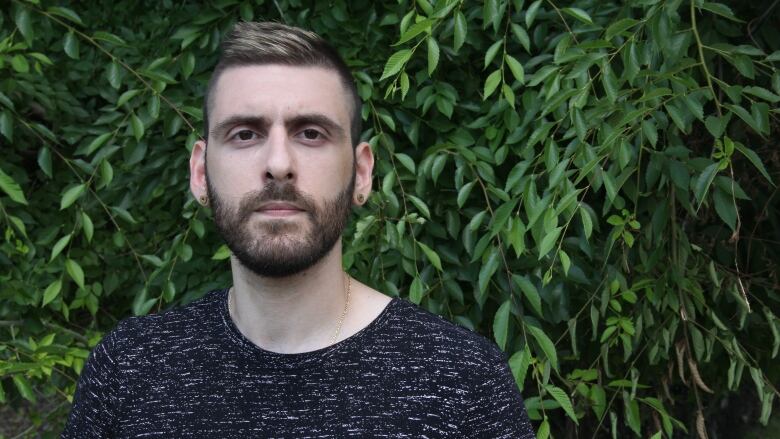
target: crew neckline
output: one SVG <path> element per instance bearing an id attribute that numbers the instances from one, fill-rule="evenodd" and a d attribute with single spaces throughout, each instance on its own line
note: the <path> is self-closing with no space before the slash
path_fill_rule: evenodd
<path id="1" fill-rule="evenodd" d="M 393 311 L 401 302 L 400 298 L 393 297 L 376 318 L 367 325 L 352 335 L 331 345 L 315 350 L 296 353 L 283 353 L 271 351 L 258 346 L 250 340 L 238 329 L 229 313 L 228 304 L 228 292 L 230 288 L 226 288 L 218 292 L 217 300 L 219 311 L 229 338 L 246 354 L 268 362 L 275 367 L 296 367 L 318 362 L 326 359 L 337 353 L 347 350 L 361 344 L 376 331 L 382 328 L 389 319 Z"/>

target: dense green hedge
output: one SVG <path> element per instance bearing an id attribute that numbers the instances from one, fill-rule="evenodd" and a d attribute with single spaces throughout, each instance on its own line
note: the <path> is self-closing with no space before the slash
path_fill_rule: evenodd
<path id="1" fill-rule="evenodd" d="M 200 133 L 202 96 L 221 36 L 235 20 L 271 19 L 313 29 L 335 44 L 354 70 L 364 106 L 365 136 L 376 153 L 375 191 L 347 232 L 344 264 L 355 277 L 391 295 L 399 295 L 493 338 L 507 353 L 539 436 L 705 436 L 722 428 L 718 420 L 731 395 L 741 395 L 751 421 L 768 422 L 780 374 L 775 364 L 780 347 L 778 174 L 780 165 L 777 143 L 780 93 L 778 15 L 770 5 L 724 4 L 699 0 L 511 1 L 396 0 L 383 2 L 214 0 L 202 5 L 169 0 L 72 2 L 14 0 L 0 11 L 0 212 L 0 402 L 19 408 L 24 398 L 47 409 L 36 421 L 57 429 L 88 351 L 120 318 L 154 312 L 185 303 L 229 282 L 226 250 L 188 190 L 187 153 Z"/>

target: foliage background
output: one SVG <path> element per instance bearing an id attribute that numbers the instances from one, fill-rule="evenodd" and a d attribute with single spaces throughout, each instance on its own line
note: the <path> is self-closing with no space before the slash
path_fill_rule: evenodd
<path id="1" fill-rule="evenodd" d="M 219 38 L 237 19 L 277 20 L 315 30 L 336 45 L 353 68 L 364 105 L 365 136 L 376 152 L 375 192 L 348 229 L 344 264 L 355 277 L 389 294 L 402 296 L 492 338 L 506 351 L 539 437 L 726 436 L 747 424 L 768 423 L 777 391 L 780 332 L 778 284 L 778 104 L 780 97 L 778 2 L 633 1 L 409 0 L 366 2 L 284 0 L 183 2 L 165 1 L 13 1 L 0 10 L 0 225 L 0 403 L 23 424 L 4 434 L 54 435 L 60 430 L 80 370 L 91 347 L 121 319 L 183 304 L 229 282 L 225 250 L 187 188 L 187 152 L 200 133 L 202 93 L 216 58 Z"/>

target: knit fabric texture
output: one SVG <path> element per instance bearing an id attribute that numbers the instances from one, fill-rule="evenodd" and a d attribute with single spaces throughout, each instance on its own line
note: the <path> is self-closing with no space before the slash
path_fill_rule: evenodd
<path id="1" fill-rule="evenodd" d="M 217 290 L 188 305 L 159 314 L 124 320 L 95 347 L 81 373 L 71 413 L 62 438 L 230 438 L 333 438 L 356 437 L 398 438 L 535 438 L 521 398 L 503 352 L 486 338 L 400 299 L 393 299 L 376 319 L 359 332 L 326 348 L 305 353 L 283 354 L 263 350 L 244 337 L 234 324 L 227 309 L 227 290 Z"/>

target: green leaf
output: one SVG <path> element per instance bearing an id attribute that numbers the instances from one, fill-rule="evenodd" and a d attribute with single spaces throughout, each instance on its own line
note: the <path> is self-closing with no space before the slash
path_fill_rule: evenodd
<path id="1" fill-rule="evenodd" d="M 24 56 L 20 54 L 15 54 L 11 59 L 11 65 L 14 70 L 19 73 L 29 73 L 29 64 Z"/>
<path id="2" fill-rule="evenodd" d="M 700 5 L 701 9 L 704 9 L 732 20 L 738 22 L 742 23 L 743 21 L 738 19 L 733 13 L 731 9 L 727 6 L 723 4 L 714 2 L 705 2 Z"/>
<path id="3" fill-rule="evenodd" d="M 453 47 L 456 52 L 460 49 L 465 41 L 468 30 L 467 22 L 465 17 L 462 12 L 458 11 L 454 18 L 454 40 Z"/>
<path id="4" fill-rule="evenodd" d="M 500 349 L 505 350 L 508 336 L 509 320 L 511 305 L 511 301 L 507 298 L 499 308 L 494 317 L 493 324 L 493 334 L 496 342 Z"/>
<path id="5" fill-rule="evenodd" d="M 84 281 L 84 273 L 81 267 L 76 261 L 71 259 L 67 259 L 65 263 L 66 270 L 69 275 L 76 283 L 82 290 L 85 286 Z"/>
<path id="6" fill-rule="evenodd" d="M 34 37 L 34 31 L 31 23 L 29 10 L 25 7 L 19 7 L 14 17 L 14 20 L 17 27 L 26 41 L 30 44 Z"/>
<path id="7" fill-rule="evenodd" d="M 694 187 L 694 194 L 700 206 L 708 192 L 709 188 L 718 172 L 719 163 L 713 163 L 705 168 L 703 172 L 698 177 Z"/>
<path id="8" fill-rule="evenodd" d="M 535 0 L 529 7 L 526 12 L 525 17 L 525 24 L 527 29 L 530 29 L 534 21 L 542 2 L 542 0 Z"/>
<path id="9" fill-rule="evenodd" d="M 160 114 L 160 106 L 161 104 L 159 95 L 154 95 L 150 96 L 147 102 L 147 109 L 150 116 L 154 119 L 158 118 Z"/>
<path id="10" fill-rule="evenodd" d="M 415 174 L 416 168 L 414 161 L 411 157 L 406 154 L 402 153 L 396 153 L 395 157 L 410 173 Z"/>
<path id="11" fill-rule="evenodd" d="M 50 259 L 52 261 L 59 255 L 68 243 L 70 242 L 72 236 L 71 232 L 59 239 L 52 249 L 52 253 Z"/>
<path id="12" fill-rule="evenodd" d="M 14 129 L 13 120 L 12 116 L 10 112 L 5 110 L 0 113 L 0 132 L 9 142 L 13 142 L 13 137 Z"/>
<path id="13" fill-rule="evenodd" d="M 738 142 L 734 142 L 736 149 L 747 158 L 753 165 L 764 177 L 770 184 L 775 185 L 769 174 L 763 164 L 759 156 L 752 150 L 746 147 Z"/>
<path id="14" fill-rule="evenodd" d="M 551 429 L 548 418 L 545 415 L 540 424 L 536 434 L 536 439 L 548 439 L 550 436 L 550 429 Z"/>
<path id="15" fill-rule="evenodd" d="M 551 384 L 544 385 L 544 389 L 557 401 L 564 410 L 569 418 L 575 422 L 575 424 L 578 424 L 578 419 L 574 411 L 573 406 L 569 397 L 564 390 Z"/>
<path id="16" fill-rule="evenodd" d="M 58 279 L 49 284 L 45 290 L 43 296 L 41 307 L 43 307 L 54 300 L 60 294 L 62 285 L 62 279 Z"/>
<path id="17" fill-rule="evenodd" d="M 607 172 L 605 171 L 601 173 L 604 186 L 609 201 L 613 203 L 617 194 L 617 188 L 612 176 Z"/>
<path id="18" fill-rule="evenodd" d="M 755 69 L 753 61 L 748 56 L 742 55 L 735 55 L 735 56 L 725 58 L 732 63 L 743 76 L 749 79 L 755 79 Z"/>
<path id="19" fill-rule="evenodd" d="M 478 289 L 483 295 L 487 290 L 490 280 L 498 268 L 500 263 L 500 254 L 498 250 L 494 248 L 492 248 L 486 260 L 480 270 L 478 277 Z"/>
<path id="20" fill-rule="evenodd" d="M 636 400 L 624 400 L 625 405 L 626 423 L 637 436 L 641 436 L 641 423 L 639 411 L 638 404 Z"/>
<path id="21" fill-rule="evenodd" d="M 192 52 L 188 52 L 183 55 L 181 62 L 181 72 L 184 79 L 188 79 L 194 71 L 196 60 L 195 56 Z"/>
<path id="22" fill-rule="evenodd" d="M 502 86 L 502 94 L 503 96 L 512 108 L 516 107 L 515 106 L 515 95 L 513 90 L 508 84 L 504 83 Z"/>
<path id="23" fill-rule="evenodd" d="M 559 370 L 557 352 L 553 343 L 543 330 L 534 326 L 526 325 L 526 328 L 533 338 L 534 338 L 549 361 L 553 369 L 557 371 Z"/>
<path id="24" fill-rule="evenodd" d="M 425 217 L 431 220 L 431 217 L 429 209 L 425 202 L 424 202 L 419 198 L 411 194 L 407 194 L 407 199 L 412 202 L 420 213 Z"/>
<path id="25" fill-rule="evenodd" d="M 509 68 L 516 80 L 522 84 L 524 83 L 524 70 L 521 64 L 517 59 L 510 55 L 506 55 L 505 60 Z"/>
<path id="26" fill-rule="evenodd" d="M 12 379 L 20 395 L 25 399 L 35 404 L 36 399 L 31 387 L 29 383 L 25 377 L 18 373 L 13 375 L 12 374 Z"/>
<path id="27" fill-rule="evenodd" d="M 68 8 L 62 7 L 49 7 L 47 10 L 48 13 L 64 18 L 82 26 L 84 25 L 81 19 L 78 14 L 77 14 L 72 10 Z"/>
<path id="28" fill-rule="evenodd" d="M 113 44 L 122 46 L 127 45 L 126 41 L 114 34 L 108 32 L 102 31 L 95 31 L 92 37 L 93 39 L 108 42 Z"/>
<path id="29" fill-rule="evenodd" d="M 84 235 L 88 242 L 91 242 L 94 232 L 94 226 L 92 220 L 86 212 L 82 211 L 81 215 L 82 221 L 82 226 L 84 233 Z"/>
<path id="30" fill-rule="evenodd" d="M 113 168 L 108 160 L 102 160 L 99 167 L 100 169 L 101 181 L 104 186 L 109 186 L 113 178 Z"/>
<path id="31" fill-rule="evenodd" d="M 528 345 L 526 344 L 523 349 L 513 354 L 509 360 L 509 365 L 518 387 L 522 390 L 530 363 L 531 355 Z"/>
<path id="32" fill-rule="evenodd" d="M 658 143 L 658 130 L 652 120 L 648 119 L 642 120 L 642 133 L 649 142 L 650 140 L 650 144 L 654 146 Z"/>
<path id="33" fill-rule="evenodd" d="M 760 98 L 772 103 L 780 102 L 780 96 L 777 95 L 764 88 L 756 86 L 750 86 L 743 88 L 743 92 Z"/>
<path id="34" fill-rule="evenodd" d="M 631 18 L 623 18 L 613 23 L 606 28 L 604 39 L 606 40 L 610 40 L 616 36 L 637 25 L 640 22 Z"/>
<path id="35" fill-rule="evenodd" d="M 511 26 L 513 34 L 518 41 L 523 47 L 527 53 L 530 53 L 530 38 L 526 31 L 523 27 L 516 23 L 512 23 Z"/>
<path id="36" fill-rule="evenodd" d="M 393 46 L 397 46 L 402 44 L 414 38 L 420 34 L 429 30 L 435 21 L 431 19 L 425 19 L 421 21 L 414 24 L 407 29 L 396 43 L 393 44 Z"/>
<path id="37" fill-rule="evenodd" d="M 494 92 L 497 87 L 501 82 L 501 70 L 496 70 L 490 74 L 487 78 L 484 85 L 483 100 L 487 99 Z"/>
<path id="38" fill-rule="evenodd" d="M 418 246 L 422 249 L 428 259 L 431 263 L 438 271 L 442 271 L 442 267 L 440 257 L 436 252 L 426 245 L 419 241 L 417 241 Z"/>
<path id="39" fill-rule="evenodd" d="M 609 100 L 613 104 L 617 99 L 619 91 L 619 87 L 617 79 L 608 63 L 604 63 L 602 67 L 602 84 Z"/>
<path id="40" fill-rule="evenodd" d="M 14 201 L 20 204 L 27 205 L 28 203 L 21 188 L 12 177 L 8 175 L 0 168 L 0 188 Z"/>
<path id="41" fill-rule="evenodd" d="M 70 188 L 62 195 L 60 205 L 60 210 L 63 210 L 70 206 L 79 198 L 85 193 L 86 189 L 85 184 L 80 184 Z"/>
<path id="42" fill-rule="evenodd" d="M 463 206 L 468 198 L 473 187 L 475 183 L 474 180 L 463 185 L 459 191 L 457 197 L 457 203 L 459 208 Z"/>
<path id="43" fill-rule="evenodd" d="M 752 128 L 755 132 L 760 133 L 761 129 L 757 122 L 749 112 L 740 106 L 728 104 L 723 105 L 735 114 Z"/>
<path id="44" fill-rule="evenodd" d="M 727 126 L 728 119 L 727 117 L 709 116 L 705 120 L 705 126 L 709 132 L 715 139 L 719 139 L 721 137 Z"/>
<path id="45" fill-rule="evenodd" d="M 541 298 L 536 287 L 534 285 L 526 276 L 513 275 L 512 279 L 519 288 L 530 304 L 537 316 L 543 317 L 542 305 Z"/>
<path id="46" fill-rule="evenodd" d="M 713 193 L 713 200 L 715 209 L 717 213 L 734 232 L 736 228 L 737 210 L 733 198 L 718 188 Z"/>
<path id="47" fill-rule="evenodd" d="M 502 46 L 504 41 L 503 39 L 494 42 L 487 50 L 485 54 L 484 61 L 484 68 L 486 68 L 492 61 L 495 57 L 498 51 Z"/>
<path id="48" fill-rule="evenodd" d="M 606 408 L 606 394 L 602 386 L 595 384 L 591 387 L 590 395 L 590 399 L 593 401 L 591 406 L 597 418 L 601 419 L 604 415 Z"/>
<path id="49" fill-rule="evenodd" d="M 424 287 L 422 281 L 419 276 L 415 276 L 410 287 L 409 296 L 409 300 L 413 303 L 419 305 L 422 300 L 424 292 Z"/>
<path id="50" fill-rule="evenodd" d="M 586 239 L 591 237 L 592 233 L 593 227 L 592 219 L 589 213 L 586 209 L 581 207 L 579 210 L 582 223 Z"/>
<path id="51" fill-rule="evenodd" d="M 567 253 L 562 249 L 558 251 L 558 253 L 564 273 L 564 275 L 568 275 L 569 270 L 571 265 L 571 262 L 569 257 Z"/>
<path id="52" fill-rule="evenodd" d="M 231 252 L 227 245 L 223 244 L 222 244 L 212 256 L 211 259 L 214 260 L 222 260 L 227 259 L 231 256 Z"/>
<path id="53" fill-rule="evenodd" d="M 117 100 L 115 108 L 118 108 L 130 101 L 134 97 L 140 94 L 143 91 L 139 89 L 131 89 L 122 93 Z"/>
<path id="54" fill-rule="evenodd" d="M 173 282 L 169 280 L 164 284 L 163 288 L 163 292 L 162 292 L 164 300 L 169 303 L 170 302 L 174 299 L 176 292 L 175 286 Z"/>
<path id="55" fill-rule="evenodd" d="M 398 51 L 391 55 L 386 64 L 382 76 L 380 77 L 380 81 L 390 77 L 400 72 L 405 63 L 410 59 L 412 52 L 408 49 L 404 49 Z"/>
<path id="56" fill-rule="evenodd" d="M 439 54 L 440 52 L 439 47 L 435 39 L 432 36 L 427 38 L 427 52 L 428 70 L 428 74 L 431 75 L 436 68 L 438 64 L 439 60 Z"/>
<path id="57" fill-rule="evenodd" d="M 50 149 L 44 146 L 39 151 L 37 158 L 37 162 L 41 170 L 50 178 L 52 178 L 52 162 Z"/>
<path id="58" fill-rule="evenodd" d="M 579 8 L 573 7 L 562 8 L 563 12 L 564 12 L 580 21 L 587 24 L 594 24 L 589 14 L 583 10 Z"/>
<path id="59" fill-rule="evenodd" d="M 562 230 L 562 227 L 556 227 L 546 234 L 542 240 L 539 246 L 539 252 L 538 259 L 540 260 L 550 252 L 556 244 Z"/>
<path id="60" fill-rule="evenodd" d="M 134 137 L 138 142 L 143 137 L 145 129 L 142 121 L 137 115 L 133 113 L 130 118 L 131 127 L 133 132 Z"/>
<path id="61" fill-rule="evenodd" d="M 73 59 L 79 59 L 79 42 L 77 38 L 73 32 L 69 32 L 65 35 L 63 44 L 66 55 Z"/>
<path id="62" fill-rule="evenodd" d="M 105 144 L 112 137 L 113 133 L 109 132 L 102 134 L 91 141 L 86 147 L 83 152 L 83 155 L 89 156 L 90 155 Z"/>

